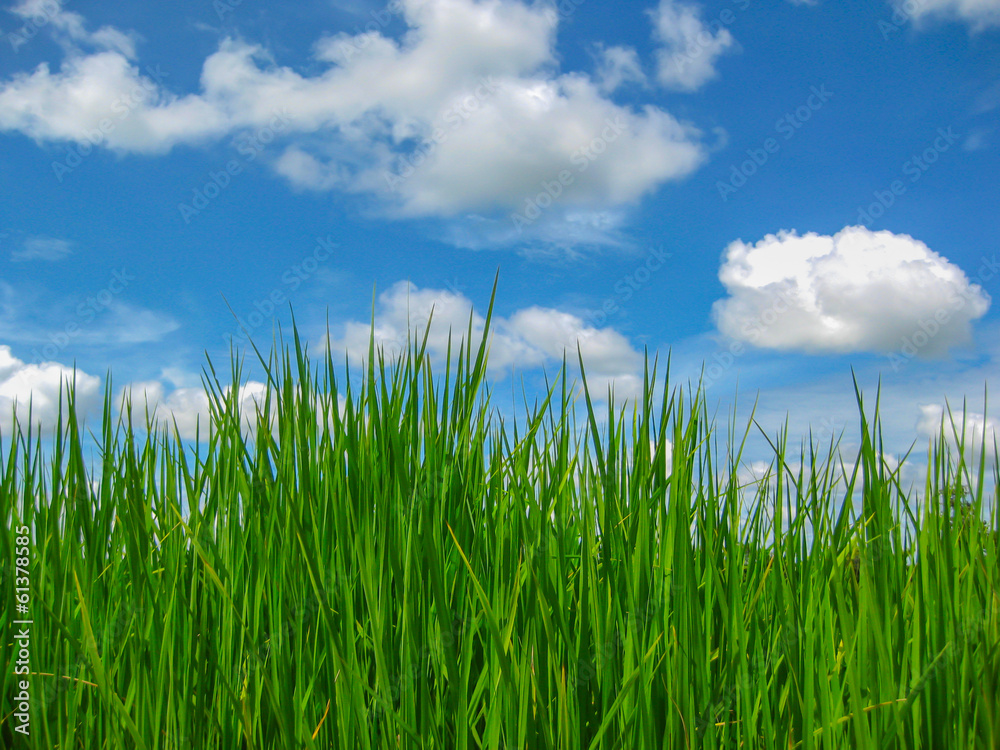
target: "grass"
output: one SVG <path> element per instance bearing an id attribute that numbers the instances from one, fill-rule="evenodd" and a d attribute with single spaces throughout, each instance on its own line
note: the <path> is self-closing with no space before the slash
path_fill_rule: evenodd
<path id="1" fill-rule="evenodd" d="M 928 453 L 927 483 L 918 494 L 900 485 L 900 467 L 883 459 L 878 410 L 858 393 L 861 448 L 846 458 L 836 444 L 791 446 L 787 433 L 772 434 L 773 468 L 763 482 L 740 485 L 743 446 L 755 426 L 716 428 L 702 392 L 677 388 L 650 362 L 642 395 L 626 407 L 588 389 L 580 401 L 567 377 L 556 378 L 548 395 L 506 424 L 491 405 L 484 348 L 455 347 L 436 376 L 420 339 L 390 363 L 372 346 L 359 388 L 328 357 L 313 365 L 297 335 L 264 359 L 270 386 L 253 439 L 241 427 L 236 390 L 205 369 L 214 407 L 197 453 L 151 416 L 141 426 L 118 414 L 109 384 L 95 435 L 100 454 L 88 462 L 71 388 L 53 440 L 20 426 L 0 444 L 0 552 L 3 562 L 0 662 L 4 667 L 0 746 L 68 749 L 248 748 L 983 748 L 1000 746 L 1000 577 L 996 491 L 1000 468 L 983 446 L 949 449 L 945 425 Z M 13 735 L 14 528 L 31 529 L 32 699 L 31 738 Z"/>

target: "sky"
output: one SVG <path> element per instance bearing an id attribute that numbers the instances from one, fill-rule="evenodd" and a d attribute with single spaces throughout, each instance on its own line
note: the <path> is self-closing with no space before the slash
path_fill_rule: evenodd
<path id="1" fill-rule="evenodd" d="M 442 355 L 450 328 L 480 327 L 498 273 L 490 374 L 495 393 L 535 392 L 579 346 L 592 388 L 628 399 L 640 389 L 644 352 L 671 357 L 673 382 L 702 379 L 719 414 L 755 412 L 762 429 L 850 436 L 858 426 L 853 377 L 872 400 L 880 382 L 887 452 L 924 451 L 946 408 L 968 402 L 970 436 L 994 441 L 997 423 L 983 397 L 1000 364 L 998 200 L 1000 196 L 1000 0 L 747 0 L 638 2 L 482 0 L 310 0 L 289 5 L 243 0 L 180 0 L 169 4 L 24 1 L 0 8 L 0 431 L 16 411 L 51 427 L 58 412 L 59 384 L 75 370 L 80 408 L 97 417 L 104 388 L 140 395 L 190 437 L 208 411 L 200 380 L 205 363 L 228 364 L 231 345 L 246 351 L 248 338 L 269 349 L 277 325 L 288 331 L 292 314 L 312 349 L 356 360 L 366 353 L 373 315 L 377 340 L 391 352 L 434 311 L 430 352 Z M 250 405 L 262 387 L 250 369 L 243 399 Z"/>

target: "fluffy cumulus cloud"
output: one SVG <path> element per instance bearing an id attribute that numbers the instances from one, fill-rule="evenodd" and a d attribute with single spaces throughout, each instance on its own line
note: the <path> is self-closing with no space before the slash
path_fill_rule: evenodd
<path id="1" fill-rule="evenodd" d="M 675 0 L 662 0 L 653 13 L 656 38 L 662 45 L 658 53 L 658 78 L 661 84 L 667 88 L 680 91 L 695 91 L 717 75 L 715 66 L 717 59 L 735 45 L 735 40 L 721 19 L 705 23 L 699 6 Z"/>
<path id="2" fill-rule="evenodd" d="M 571 368 L 577 361 L 577 346 L 582 355 L 589 387 L 599 397 L 612 385 L 617 397 L 630 397 L 642 391 L 642 356 L 623 335 L 609 328 L 596 329 L 577 316 L 554 309 L 533 306 L 517 311 L 509 317 L 494 317 L 491 324 L 489 364 L 495 376 L 543 367 L 560 367 L 564 353 Z M 474 311 L 470 300 L 460 293 L 447 290 L 421 289 L 409 282 L 399 282 L 379 296 L 374 325 L 376 343 L 388 354 L 397 354 L 416 336 L 422 338 L 430 320 L 427 351 L 437 360 L 442 361 L 447 351 L 450 335 L 454 352 L 467 335 L 471 318 L 474 347 L 481 343 L 485 322 L 483 316 Z M 372 329 L 371 323 L 352 321 L 345 325 L 342 336 L 330 342 L 331 348 L 348 354 L 352 359 L 361 360 L 367 355 Z"/>
<path id="3" fill-rule="evenodd" d="M 54 362 L 27 363 L 13 356 L 9 346 L 0 345 L 0 432 L 6 436 L 10 435 L 15 415 L 20 425 L 26 429 L 30 420 L 31 424 L 47 430 L 55 426 L 59 415 L 61 389 L 63 396 L 62 404 L 65 409 L 65 393 L 68 386 L 73 383 L 78 412 L 82 416 L 88 412 L 97 404 L 100 394 L 100 379 Z"/>
<path id="4" fill-rule="evenodd" d="M 969 24 L 974 30 L 979 31 L 991 26 L 1000 26 L 1000 0 L 891 0 L 896 16 L 913 20 L 918 23 L 933 19 L 958 20 Z"/>
<path id="5" fill-rule="evenodd" d="M 985 315 L 991 300 L 978 284 L 971 283 L 961 269 L 910 236 L 883 231 L 874 232 L 860 226 L 846 228 L 832 236 L 809 233 L 801 236 L 793 231 L 770 235 L 753 245 L 736 240 L 725 251 L 719 277 L 729 295 L 713 305 L 713 315 L 722 334 L 765 348 L 822 353 L 870 352 L 891 353 L 917 341 L 917 356 L 941 356 L 951 347 L 969 341 L 972 321 Z"/>
<path id="6" fill-rule="evenodd" d="M 920 415 L 917 428 L 919 434 L 929 439 L 939 439 L 943 429 L 945 440 L 953 450 L 957 450 L 959 443 L 963 443 L 967 457 L 972 460 L 978 457 L 984 445 L 987 457 L 993 457 L 997 455 L 998 438 L 1000 438 L 1000 419 L 985 416 L 981 413 L 956 411 L 953 407 L 950 414 L 947 407 L 939 404 L 920 405 Z"/>
<path id="7" fill-rule="evenodd" d="M 44 64 L 0 82 L 0 130 L 25 134 L 41 142 L 94 142 L 118 152 L 163 153 L 178 144 L 201 142 L 270 129 L 281 136 L 265 155 L 277 172 L 299 188 L 361 193 L 404 215 L 454 215 L 462 212 L 515 209 L 566 171 L 573 178 L 561 187 L 559 201 L 565 207 L 628 203 L 665 182 L 688 175 L 706 158 L 701 132 L 656 106 L 620 106 L 607 97 L 608 89 L 641 75 L 636 58 L 628 50 L 609 49 L 596 75 L 558 72 L 554 47 L 559 15 L 551 5 L 510 0 L 394 0 L 382 13 L 403 22 L 407 30 L 397 38 L 378 30 L 322 36 L 312 51 L 317 72 L 308 76 L 278 64 L 262 46 L 227 38 L 204 62 L 198 92 L 179 94 L 169 89 L 169 71 L 138 65 L 126 35 L 84 31 L 81 19 L 60 9 L 53 23 L 72 44 L 58 70 Z M 691 8 L 666 3 L 657 26 L 666 44 L 700 44 L 700 23 Z M 679 80 L 682 87 L 706 76 L 705 67 L 731 41 L 720 31 Z"/>

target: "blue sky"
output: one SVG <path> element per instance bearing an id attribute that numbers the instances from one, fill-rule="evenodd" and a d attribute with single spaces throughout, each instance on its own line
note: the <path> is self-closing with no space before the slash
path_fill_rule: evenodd
<path id="1" fill-rule="evenodd" d="M 374 288 L 377 337 L 390 349 L 433 304 L 442 346 L 449 323 L 463 328 L 471 306 L 484 313 L 495 272 L 500 271 L 492 377 L 502 389 L 524 376 L 530 388 L 579 343 L 593 381 L 634 393 L 643 349 L 673 353 L 676 378 L 695 378 L 707 362 L 711 395 L 725 410 L 737 391 L 768 428 L 857 429 L 850 368 L 868 391 L 882 378 L 887 437 L 893 451 L 925 443 L 943 404 L 969 398 L 978 428 L 996 434 L 981 397 L 1000 361 L 997 218 L 1000 129 L 1000 0 L 647 2 L 472 0 L 332 0 L 275 6 L 250 0 L 184 1 L 163 5 L 25 0 L 0 14 L 0 409 L 35 398 L 36 417 L 52 420 L 60 380 L 75 363 L 86 404 L 96 404 L 107 372 L 190 424 L 205 409 L 197 391 L 205 355 L 224 362 L 240 321 L 266 344 L 276 323 L 289 324 L 288 303 L 315 350 L 324 348 L 327 318 L 337 354 L 357 352 L 368 339 Z"/>

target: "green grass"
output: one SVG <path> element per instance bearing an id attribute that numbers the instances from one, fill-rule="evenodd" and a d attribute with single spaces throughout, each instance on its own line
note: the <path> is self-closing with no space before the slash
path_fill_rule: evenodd
<path id="1" fill-rule="evenodd" d="M 949 450 L 944 431 L 928 452 L 928 481 L 919 493 L 900 485 L 898 466 L 883 461 L 877 406 L 858 396 L 862 447 L 847 457 L 832 444 L 790 446 L 787 434 L 771 435 L 774 462 L 767 481 L 740 487 L 737 475 L 753 426 L 716 428 L 702 392 L 678 389 L 650 362 L 644 395 L 621 409 L 603 393 L 577 398 L 572 382 L 559 376 L 544 401 L 524 405 L 516 421 L 502 422 L 485 383 L 487 351 L 457 346 L 436 375 L 418 340 L 394 363 L 372 349 L 357 389 L 329 357 L 312 364 L 297 337 L 266 362 L 270 387 L 254 441 L 243 432 L 235 392 L 206 369 L 214 409 L 197 454 L 173 431 L 119 417 L 109 384 L 99 425 L 79 425 L 71 389 L 54 439 L 20 426 L 0 445 L 0 552 L 2 567 L 0 747 L 114 749 L 303 748 L 1000 748 L 1000 568 L 998 564 L 997 460 L 981 449 Z M 31 526 L 32 688 L 34 695 L 30 741 L 12 735 L 15 526 Z M 87 456 L 81 432 L 93 428 L 98 458 Z"/>

